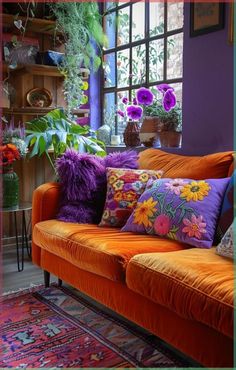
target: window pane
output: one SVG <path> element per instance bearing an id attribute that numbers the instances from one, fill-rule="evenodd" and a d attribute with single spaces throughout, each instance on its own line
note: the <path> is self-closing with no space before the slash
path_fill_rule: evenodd
<path id="1" fill-rule="evenodd" d="M 117 44 L 118 46 L 123 45 L 129 43 L 129 31 L 130 13 L 130 8 L 129 6 L 125 8 L 118 11 L 118 27 L 117 40 Z"/>
<path id="2" fill-rule="evenodd" d="M 114 1 L 112 2 L 105 2 L 105 9 L 106 11 L 111 9 L 112 8 L 116 7 L 116 3 L 118 2 Z"/>
<path id="3" fill-rule="evenodd" d="M 113 12 L 104 17 L 104 31 L 108 39 L 108 48 L 112 48 L 115 47 L 115 37 L 116 19 L 116 14 L 117 13 Z"/>
<path id="4" fill-rule="evenodd" d="M 183 51 L 183 33 L 181 33 L 168 37 L 167 40 L 167 78 L 169 79 L 182 77 L 182 73 Z"/>
<path id="5" fill-rule="evenodd" d="M 112 54 L 105 54 L 104 57 L 104 86 L 107 87 L 114 87 L 115 85 L 115 53 L 110 53 Z"/>
<path id="6" fill-rule="evenodd" d="M 176 97 L 176 100 L 180 105 L 182 108 L 182 83 L 177 83 L 173 84 L 170 84 L 170 86 L 174 88 L 175 93 Z"/>
<path id="7" fill-rule="evenodd" d="M 140 3 L 133 4 L 132 13 L 133 11 L 132 28 L 132 41 L 136 41 L 139 40 L 144 39 L 145 36 L 144 31 L 145 10 L 145 4 L 144 2 L 140 2 Z"/>
<path id="8" fill-rule="evenodd" d="M 144 44 L 136 46 L 132 50 L 132 84 L 137 84 L 144 83 L 146 80 L 146 48 Z"/>
<path id="9" fill-rule="evenodd" d="M 119 115 L 117 115 L 117 134 L 119 134 L 121 138 L 121 142 L 123 142 L 123 133 L 126 126 L 126 117 L 124 117 L 124 118 Z M 129 101 L 129 95 L 128 91 L 123 91 L 118 93 L 117 94 L 117 109 L 122 111 L 125 112 L 126 106 L 123 102 L 122 104 L 122 98 L 126 97 Z"/>
<path id="10" fill-rule="evenodd" d="M 158 2 L 151 2 L 150 5 L 150 14 L 149 18 L 150 22 L 150 29 L 149 33 L 150 37 L 155 36 L 159 34 L 163 34 L 164 30 L 164 3 Z"/>
<path id="11" fill-rule="evenodd" d="M 115 117 L 116 113 L 115 100 L 115 93 L 108 93 L 104 95 L 104 99 L 103 118 L 103 123 L 108 125 L 111 126 L 113 132 L 114 130 L 115 132 Z"/>
<path id="12" fill-rule="evenodd" d="M 129 57 L 129 49 L 127 49 L 117 52 L 117 79 L 118 87 L 124 87 L 129 85 L 129 70 L 130 66 Z"/>
<path id="13" fill-rule="evenodd" d="M 168 31 L 169 31 L 184 27 L 183 26 L 183 2 L 178 2 L 176 3 L 172 2 L 168 2 L 167 4 L 168 8 L 167 13 L 168 14 L 167 27 Z"/>
<path id="14" fill-rule="evenodd" d="M 157 40 L 150 42 L 149 47 L 149 81 L 151 82 L 163 80 L 164 76 L 164 43 L 163 39 L 159 39 L 161 40 Z"/>

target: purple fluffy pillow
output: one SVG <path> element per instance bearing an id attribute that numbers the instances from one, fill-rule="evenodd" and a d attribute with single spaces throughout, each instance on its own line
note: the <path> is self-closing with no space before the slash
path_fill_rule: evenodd
<path id="1" fill-rule="evenodd" d="M 68 149 L 56 162 L 56 166 L 61 186 L 61 206 L 57 218 L 60 220 L 68 222 L 91 223 L 99 224 L 102 214 L 106 196 L 106 167 L 123 168 L 137 168 L 138 164 L 137 160 L 138 156 L 135 151 L 115 152 L 103 158 L 87 153 L 81 154 L 72 149 Z"/>

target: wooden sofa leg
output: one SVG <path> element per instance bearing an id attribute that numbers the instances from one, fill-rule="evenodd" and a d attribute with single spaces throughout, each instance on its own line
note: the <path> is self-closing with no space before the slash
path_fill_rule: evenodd
<path id="1" fill-rule="evenodd" d="M 58 278 L 58 286 L 61 287 L 62 285 L 62 280 Z"/>
<path id="2" fill-rule="evenodd" d="M 50 283 L 50 273 L 48 271 L 44 270 L 44 283 L 45 287 L 49 287 Z"/>

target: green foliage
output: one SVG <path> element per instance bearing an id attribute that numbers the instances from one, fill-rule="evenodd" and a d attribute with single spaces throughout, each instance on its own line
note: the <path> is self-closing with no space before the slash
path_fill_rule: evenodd
<path id="1" fill-rule="evenodd" d="M 145 115 L 148 116 L 156 116 L 159 118 L 163 125 L 163 130 L 166 131 L 181 131 L 182 129 L 182 110 L 178 102 L 174 108 L 173 108 L 168 112 L 165 111 L 161 102 L 159 101 L 154 101 L 152 105 L 148 106 L 145 107 Z"/>
<path id="2" fill-rule="evenodd" d="M 103 156 L 106 154 L 104 147 L 104 143 L 91 136 L 91 132 L 88 126 L 82 127 L 69 119 L 62 109 L 55 109 L 44 116 L 34 119 L 26 123 L 26 144 L 31 147 L 30 157 L 37 155 L 41 156 L 44 152 L 46 154 L 55 172 L 54 162 L 58 157 L 64 153 L 67 148 L 73 148 L 81 152 L 86 152 Z M 53 161 L 49 155 L 50 148 L 53 149 Z"/>
<path id="3" fill-rule="evenodd" d="M 56 18 L 56 31 L 63 35 L 65 43 L 65 57 L 62 66 L 59 67 L 65 77 L 64 82 L 64 90 L 65 98 L 68 104 L 68 109 L 69 111 L 80 106 L 83 95 L 83 91 L 81 90 L 82 80 L 78 73 L 78 70 L 82 65 L 96 71 L 99 67 L 101 63 L 100 54 L 101 56 L 101 48 L 107 44 L 107 39 L 103 31 L 97 2 L 55 2 L 49 4 L 51 11 Z"/>

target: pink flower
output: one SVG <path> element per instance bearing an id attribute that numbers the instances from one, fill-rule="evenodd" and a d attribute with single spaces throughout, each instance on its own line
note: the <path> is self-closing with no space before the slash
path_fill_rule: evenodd
<path id="1" fill-rule="evenodd" d="M 122 99 L 122 103 L 125 104 L 129 103 L 128 102 L 128 98 L 127 97 L 123 97 Z"/>
<path id="2" fill-rule="evenodd" d="M 162 214 L 158 216 L 157 217 L 154 223 L 154 228 L 155 232 L 159 235 L 164 235 L 168 234 L 168 233 L 170 229 L 170 218 L 166 215 Z"/>
<path id="3" fill-rule="evenodd" d="M 171 180 L 167 183 L 165 185 L 166 188 L 176 195 L 180 195 L 180 193 L 183 187 L 186 183 L 183 179 L 174 179 L 172 180 Z"/>
<path id="4" fill-rule="evenodd" d="M 201 216 L 198 217 L 193 214 L 191 216 L 191 221 L 186 218 L 183 219 L 183 220 L 184 225 L 186 225 L 182 230 L 182 232 L 187 233 L 189 237 L 196 237 L 197 239 L 201 239 L 202 235 L 203 234 L 207 232 L 205 228 L 207 223 L 203 222 L 203 216 L 199 215 Z"/>

